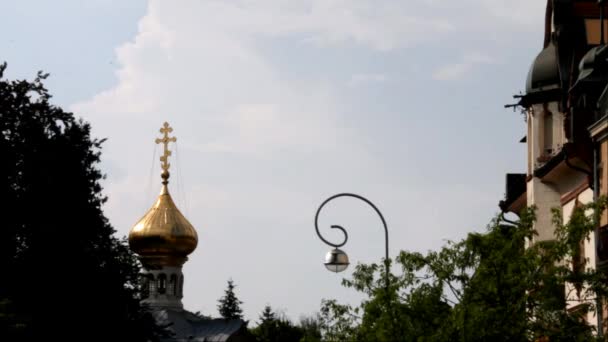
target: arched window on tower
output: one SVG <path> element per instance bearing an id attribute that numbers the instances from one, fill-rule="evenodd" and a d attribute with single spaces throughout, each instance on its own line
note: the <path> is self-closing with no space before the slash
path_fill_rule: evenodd
<path id="1" fill-rule="evenodd" d="M 152 291 L 153 283 L 153 278 L 150 274 L 146 274 L 141 276 L 141 295 L 142 299 L 149 298 Z"/>
<path id="2" fill-rule="evenodd" d="M 148 289 L 148 295 L 150 296 L 156 294 L 156 284 L 155 279 L 153 274 L 148 274 L 147 276 L 146 274 Z"/>
<path id="3" fill-rule="evenodd" d="M 166 275 L 163 273 L 161 273 L 158 277 L 158 293 L 163 294 L 166 292 Z"/>
<path id="4" fill-rule="evenodd" d="M 171 274 L 168 285 L 168 293 L 171 295 L 177 295 L 177 278 L 176 274 Z"/>
<path id="5" fill-rule="evenodd" d="M 182 298 L 183 296 L 183 289 L 184 277 L 182 274 L 179 278 L 179 287 L 178 294 L 179 298 Z"/>
<path id="6" fill-rule="evenodd" d="M 553 134 L 554 127 L 553 122 L 553 116 L 551 112 L 545 109 L 543 113 L 543 155 L 551 156 L 554 152 L 553 147 L 553 141 L 554 143 Z"/>

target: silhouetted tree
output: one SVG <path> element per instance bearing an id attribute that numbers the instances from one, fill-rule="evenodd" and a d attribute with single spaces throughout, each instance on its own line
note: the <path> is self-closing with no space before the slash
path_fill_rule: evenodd
<path id="1" fill-rule="evenodd" d="M 226 290 L 224 296 L 219 299 L 218 310 L 221 316 L 226 319 L 236 319 L 234 318 L 243 319 L 242 310 L 240 306 L 243 302 L 238 299 L 234 291 L 235 287 L 234 282 L 230 279 Z"/>
<path id="2" fill-rule="evenodd" d="M 270 305 L 266 305 L 259 318 L 259 325 L 251 330 L 252 333 L 258 342 L 299 342 L 303 338 L 304 334 L 301 328 L 293 325 L 291 321 L 282 315 L 280 317 L 272 311 Z"/>
<path id="3" fill-rule="evenodd" d="M 298 326 L 301 331 L 303 335 L 299 342 L 320 342 L 322 338 L 321 329 L 321 323 L 319 314 L 312 316 L 304 316 L 300 318 Z"/>
<path id="4" fill-rule="evenodd" d="M 151 315 L 140 305 L 138 281 L 139 265 L 125 242 L 114 237 L 115 232 L 102 212 L 102 205 L 105 201 L 100 183 L 103 176 L 98 168 L 102 141 L 91 137 L 89 124 L 49 102 L 51 96 L 42 82 L 49 75 L 40 73 L 33 81 L 4 79 L 5 63 L 0 65 L 0 156 L 2 163 L 0 170 L 0 201 L 2 205 L 0 229 L 0 269 L 2 273 L 0 284 L 0 341 L 27 340 L 65 340 L 78 339 L 146 341 L 156 339 L 160 331 Z"/>
<path id="5" fill-rule="evenodd" d="M 275 314 L 272 310 L 271 306 L 270 305 L 266 305 L 261 315 L 260 316 L 260 325 L 266 323 L 271 322 L 276 320 Z"/>

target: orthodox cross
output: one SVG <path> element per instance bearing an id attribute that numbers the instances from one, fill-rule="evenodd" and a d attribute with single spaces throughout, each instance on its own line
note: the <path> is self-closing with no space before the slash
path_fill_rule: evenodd
<path id="1" fill-rule="evenodd" d="M 160 158 L 161 163 L 161 167 L 163 171 L 162 178 L 166 180 L 169 176 L 170 163 L 168 163 L 168 157 L 172 154 L 167 145 L 171 142 L 176 142 L 176 137 L 169 137 L 169 133 L 173 132 L 173 128 L 169 126 L 168 122 L 164 122 L 163 126 L 160 130 L 164 137 L 158 138 L 154 141 L 158 144 L 162 143 L 164 146 L 163 154 Z"/>

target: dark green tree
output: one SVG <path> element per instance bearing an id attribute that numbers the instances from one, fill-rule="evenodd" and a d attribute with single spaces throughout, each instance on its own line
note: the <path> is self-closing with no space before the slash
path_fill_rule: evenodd
<path id="1" fill-rule="evenodd" d="M 259 317 L 258 327 L 251 329 L 251 333 L 255 336 L 257 342 L 261 342 L 274 341 L 275 339 L 273 336 L 276 334 L 277 318 L 270 305 L 266 305 L 263 310 Z"/>
<path id="2" fill-rule="evenodd" d="M 156 340 L 160 331 L 153 318 L 139 303 L 138 264 L 125 242 L 114 237 L 115 232 L 102 212 L 102 205 L 105 201 L 100 183 L 103 177 L 98 168 L 102 141 L 91 137 L 89 124 L 49 102 L 51 96 L 42 83 L 48 75 L 40 73 L 33 81 L 21 80 L 7 80 L 3 77 L 7 63 L 0 65 L 0 153 L 2 160 L 0 171 L 0 202 L 2 206 L 2 222 L 0 226 L 0 268 L 3 274 L 0 284 L 0 340 L 12 341 L 25 340 L 61 340 L 84 339 L 145 341 Z"/>
<path id="3" fill-rule="evenodd" d="M 595 341 L 592 327 L 582 317 L 593 310 L 596 296 L 606 297 L 607 278 L 604 272 L 588 267 L 576 267 L 574 261 L 580 262 L 584 266 L 587 261 L 580 258 L 581 242 L 588 238 L 597 226 L 600 212 L 606 208 L 606 198 L 575 209 L 568 224 L 563 222 L 561 210 L 554 210 L 555 240 L 537 241 L 533 225 L 535 218 L 534 208 L 525 209 L 518 224 L 505 224 L 495 219 L 485 234 L 470 234 L 464 241 L 446 246 L 438 253 L 431 252 L 424 257 L 418 256 L 432 279 L 448 288 L 455 301 L 452 313 L 441 328 L 436 338 L 442 340 L 486 341 L 491 340 L 535 341 L 547 338 L 551 341 Z M 588 290 L 575 293 L 566 289 L 578 287 Z M 403 264 L 408 264 L 408 253 L 402 253 Z M 568 310 L 568 302 L 578 306 L 578 310 Z"/>
<path id="4" fill-rule="evenodd" d="M 299 342 L 320 342 L 322 338 L 321 329 L 321 323 L 320 319 L 319 314 L 312 316 L 304 316 L 300 317 L 298 326 L 302 332 L 303 335 Z"/>
<path id="5" fill-rule="evenodd" d="M 323 299 L 321 304 L 320 317 L 320 325 L 323 341 L 355 341 L 360 321 L 360 307 L 353 307 L 349 305 L 340 304 L 334 299 L 327 300 Z"/>
<path id="6" fill-rule="evenodd" d="M 562 221 L 562 212 L 554 210 L 555 239 L 550 241 L 536 241 L 533 226 L 535 220 L 534 207 L 525 210 L 516 224 L 506 224 L 499 217 L 489 225 L 486 233 L 472 233 L 460 242 L 450 242 L 438 251 L 432 251 L 426 254 L 402 251 L 396 260 L 401 272 L 399 276 L 392 274 L 388 290 L 383 281 L 386 271 L 383 264 L 358 265 L 352 279 L 344 280 L 343 284 L 365 294 L 367 298 L 357 307 L 342 305 L 330 300 L 322 303 L 321 314 L 324 339 L 328 341 L 350 340 L 401 341 L 485 341 L 492 340 L 525 341 L 595 341 L 592 327 L 582 317 L 595 309 L 596 298 L 608 296 L 608 279 L 603 271 L 592 269 L 582 257 L 581 242 L 588 238 L 598 224 L 599 213 L 606 209 L 607 200 L 603 198 L 596 202 L 575 209 L 568 224 Z M 578 305 L 576 310 L 568 310 L 573 305 Z"/>
<path id="7" fill-rule="evenodd" d="M 270 306 L 266 305 L 262 313 L 260 314 L 258 326 L 250 330 L 258 342 L 279 342 L 283 341 L 288 342 L 298 342 L 305 336 L 301 328 L 294 325 L 290 320 L 283 316 L 275 314 Z"/>
<path id="8" fill-rule="evenodd" d="M 226 319 L 242 319 L 243 317 L 242 310 L 239 306 L 244 303 L 238 299 L 234 291 L 235 287 L 234 283 L 231 278 L 228 282 L 227 288 L 223 297 L 218 300 L 218 310 L 221 316 Z"/>
<path id="9" fill-rule="evenodd" d="M 384 263 L 367 265 L 358 264 L 353 274 L 353 279 L 343 281 L 343 285 L 363 293 L 366 297 L 358 308 L 340 304 L 333 300 L 326 300 L 322 302 L 321 312 L 322 332 L 325 341 L 341 341 L 345 340 L 364 341 L 423 341 L 436 332 L 450 313 L 451 308 L 443 296 L 443 290 L 441 285 L 426 282 L 425 277 L 418 275 L 415 271 L 406 272 L 400 277 L 390 274 L 390 285 L 386 287 L 386 267 Z"/>
<path id="10" fill-rule="evenodd" d="M 262 325 L 266 323 L 275 321 L 276 319 L 275 314 L 272 310 L 271 306 L 270 305 L 266 305 L 262 313 L 259 318 L 260 320 L 260 325 Z"/>

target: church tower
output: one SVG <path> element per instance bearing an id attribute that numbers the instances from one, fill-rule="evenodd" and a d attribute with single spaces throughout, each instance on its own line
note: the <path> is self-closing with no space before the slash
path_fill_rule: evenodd
<path id="1" fill-rule="evenodd" d="M 162 184 L 160 193 L 155 203 L 141 219 L 134 225 L 129 234 L 129 243 L 131 250 L 137 254 L 143 266 L 142 303 L 148 305 L 159 326 L 167 326 L 171 336 L 162 338 L 160 342 L 191 341 L 248 342 L 256 340 L 248 331 L 246 322 L 240 318 L 228 319 L 207 317 L 184 309 L 182 301 L 184 277 L 182 268 L 188 257 L 196 248 L 198 243 L 197 232 L 176 206 L 169 192 L 170 163 L 169 158 L 172 154 L 169 148 L 169 143 L 176 142 L 177 138 L 168 136 L 173 130 L 166 121 L 160 131 L 163 137 L 156 139 L 156 144 L 163 144 L 163 152 L 160 158 L 162 172 L 161 174 Z"/>
<path id="2" fill-rule="evenodd" d="M 153 308 L 183 310 L 182 302 L 184 277 L 181 266 L 188 260 L 187 256 L 194 251 L 197 246 L 198 240 L 196 230 L 177 208 L 168 190 L 170 164 L 168 159 L 171 154 L 169 147 L 169 142 L 176 142 L 176 138 L 168 136 L 173 130 L 166 121 L 160 131 L 162 138 L 156 139 L 156 144 L 163 144 L 163 153 L 160 158 L 162 185 L 160 193 L 155 203 L 141 219 L 134 225 L 129 234 L 129 246 L 139 257 L 144 269 L 143 276 L 144 285 L 143 290 L 144 298 L 142 302 Z"/>

